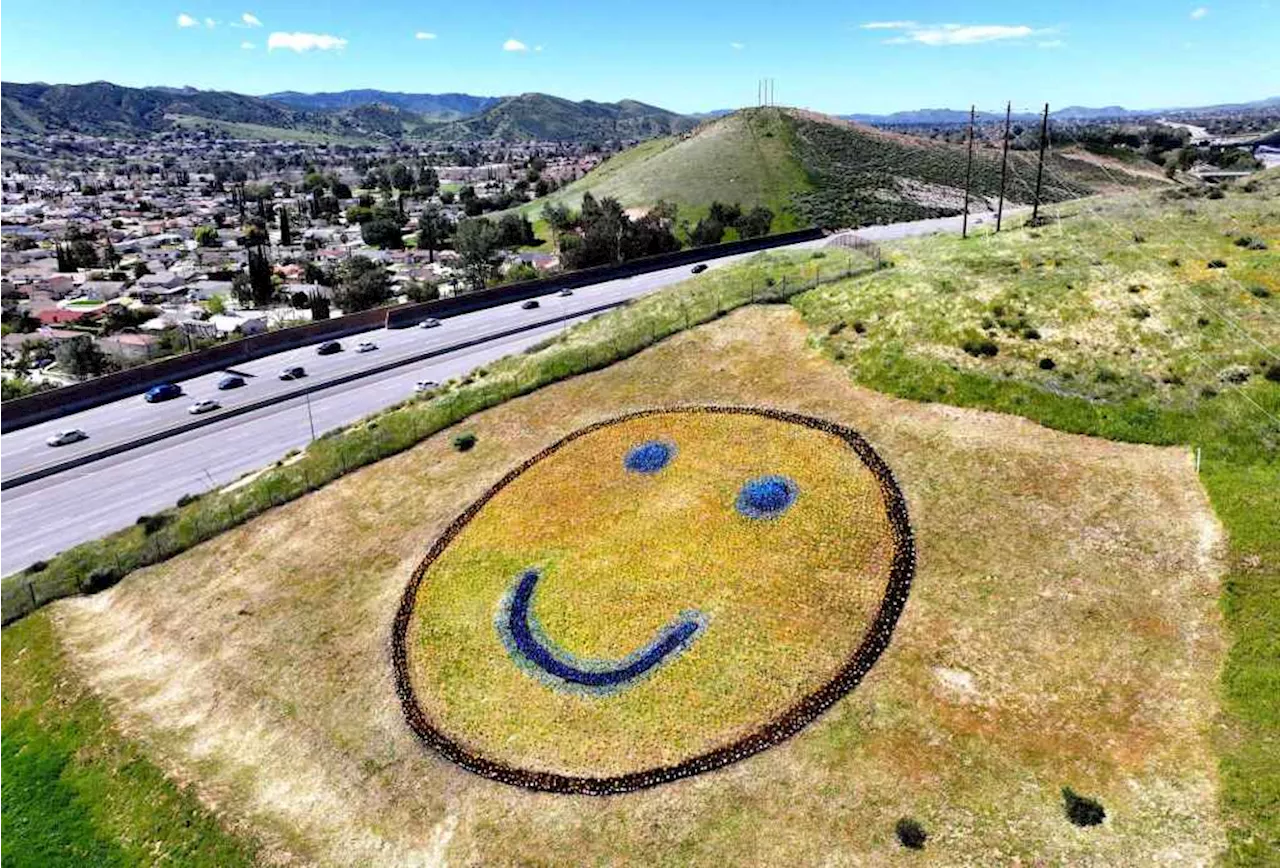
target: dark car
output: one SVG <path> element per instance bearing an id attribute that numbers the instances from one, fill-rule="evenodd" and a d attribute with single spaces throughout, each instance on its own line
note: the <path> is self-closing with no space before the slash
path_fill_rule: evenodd
<path id="1" fill-rule="evenodd" d="M 244 386 L 245 382 L 244 378 L 238 375 L 226 375 L 218 382 L 217 387 L 220 390 L 228 390 L 238 388 Z"/>
<path id="2" fill-rule="evenodd" d="M 522 304 L 522 308 L 526 310 L 535 309 L 540 307 L 540 303 L 535 299 L 531 299 L 526 301 Z"/>
<path id="3" fill-rule="evenodd" d="M 283 369 L 279 375 L 279 379 L 284 380 L 292 380 L 299 379 L 306 376 L 306 372 L 302 366 L 290 366 Z"/>
<path id="4" fill-rule="evenodd" d="M 337 341 L 329 341 L 321 344 L 317 349 L 317 354 L 322 356 L 337 353 L 342 351 L 342 345 Z"/>
<path id="5" fill-rule="evenodd" d="M 170 383 L 165 383 L 154 386 L 145 393 L 144 398 L 147 402 L 152 403 L 160 402 L 170 400 L 181 396 L 182 392 L 181 387 L 176 384 Z"/>
<path id="6" fill-rule="evenodd" d="M 699 274 L 707 270 L 708 266 L 706 263 L 700 263 L 696 265 L 691 270 L 693 274 Z"/>

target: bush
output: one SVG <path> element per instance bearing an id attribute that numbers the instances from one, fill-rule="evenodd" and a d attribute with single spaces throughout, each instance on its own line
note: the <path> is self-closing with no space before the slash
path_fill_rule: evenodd
<path id="1" fill-rule="evenodd" d="M 1041 336 L 1037 329 L 1029 327 L 1023 330 L 1022 337 L 1027 340 L 1039 340 Z"/>
<path id="2" fill-rule="evenodd" d="M 1207 268 L 1212 269 L 1223 269 L 1227 268 L 1227 263 L 1221 259 L 1212 259 L 1207 264 Z"/>
<path id="3" fill-rule="evenodd" d="M 1226 197 L 1224 191 L 1218 188 L 1214 188 L 1207 193 L 1207 198 L 1213 200 L 1220 200 Z"/>
<path id="4" fill-rule="evenodd" d="M 1139 320 L 1144 320 L 1151 317 L 1151 313 L 1149 309 L 1140 305 L 1135 305 L 1130 310 L 1130 316 Z"/>
<path id="5" fill-rule="evenodd" d="M 1254 285 L 1249 288 L 1249 292 L 1256 298 L 1263 299 L 1270 297 L 1271 293 L 1267 288 L 1259 285 Z"/>
<path id="6" fill-rule="evenodd" d="M 1280 364 L 1273 364 L 1268 367 L 1264 375 L 1265 379 L 1271 382 L 1280 383 Z"/>
<path id="7" fill-rule="evenodd" d="M 118 583 L 121 577 L 113 569 L 101 567 L 93 570 L 89 573 L 82 587 L 82 592 L 90 594 L 97 593 L 107 589 Z"/>
<path id="8" fill-rule="evenodd" d="M 914 819 L 905 817 L 898 820 L 895 826 L 895 833 L 901 845 L 909 849 L 918 850 L 923 849 L 928 836 L 921 824 Z"/>
<path id="9" fill-rule="evenodd" d="M 828 330 L 828 334 L 831 336 L 835 336 L 839 334 L 844 330 L 846 326 L 842 320 L 831 325 Z"/>
<path id="10" fill-rule="evenodd" d="M 37 560 L 26 568 L 26 572 L 30 574 L 34 574 L 42 572 L 46 569 L 48 565 L 46 561 L 41 560 Z"/>
<path id="11" fill-rule="evenodd" d="M 971 338 L 965 340 L 960 347 L 968 354 L 975 357 L 993 357 L 997 355 L 999 350 L 998 346 L 992 341 L 986 338 Z"/>
<path id="12" fill-rule="evenodd" d="M 477 441 L 477 438 L 475 434 L 469 432 L 457 436 L 452 441 L 455 449 L 460 452 L 466 452 L 473 448 Z"/>
<path id="13" fill-rule="evenodd" d="M 199 500 L 202 495 L 198 493 L 194 494 L 184 494 L 177 500 L 176 504 L 177 508 L 182 508 Z"/>
<path id="14" fill-rule="evenodd" d="M 861 321 L 854 321 L 853 326 L 854 332 L 860 335 L 866 333 L 866 328 L 865 324 Z"/>
<path id="15" fill-rule="evenodd" d="M 149 536 L 155 533 L 164 527 L 168 521 L 168 517 L 162 514 L 152 515 L 144 514 L 137 519 L 136 524 L 142 527 L 146 535 Z"/>
<path id="16" fill-rule="evenodd" d="M 1091 798 L 1079 796 L 1069 787 L 1063 787 L 1062 792 L 1066 816 L 1075 825 L 1081 827 L 1095 826 L 1103 822 L 1105 815 L 1105 810 L 1099 802 Z"/>
<path id="17" fill-rule="evenodd" d="M 1056 364 L 1052 358 L 1045 357 L 1040 359 L 1038 365 L 1041 370 L 1050 371 L 1056 369 Z"/>

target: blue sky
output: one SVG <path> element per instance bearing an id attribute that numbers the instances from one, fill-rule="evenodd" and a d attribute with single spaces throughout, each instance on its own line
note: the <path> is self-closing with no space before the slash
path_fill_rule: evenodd
<path id="1" fill-rule="evenodd" d="M 753 104 L 759 77 L 774 77 L 778 102 L 834 113 L 877 112 L 926 107 L 999 109 L 1006 98 L 1029 110 L 1041 103 L 1154 107 L 1248 100 L 1280 95 L 1280 0 L 1186 3 L 1170 0 L 925 2 L 797 0 L 790 2 L 582 2 L 571 0 L 513 3 L 342 2 L 184 0 L 124 4 L 81 0 L 8 0 L 3 7 L 2 77 L 8 81 L 81 82 L 104 79 L 127 85 L 187 85 L 257 94 L 281 90 L 319 91 L 365 87 L 416 92 L 458 91 L 486 96 L 538 90 L 575 99 L 634 98 L 684 112 Z"/>

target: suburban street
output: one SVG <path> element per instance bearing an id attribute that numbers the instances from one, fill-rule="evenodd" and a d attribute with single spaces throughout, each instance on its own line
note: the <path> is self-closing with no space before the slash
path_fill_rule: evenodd
<path id="1" fill-rule="evenodd" d="M 519 302 L 444 319 L 439 328 L 379 329 L 342 339 L 343 352 L 318 357 L 314 345 L 287 351 L 235 366 L 247 385 L 230 391 L 215 389 L 223 371 L 181 381 L 182 398 L 149 405 L 138 395 L 3 435 L 0 440 L 4 479 L 189 422 L 188 408 L 196 399 L 214 397 L 227 409 L 439 349 L 439 355 L 310 393 L 310 403 L 316 434 L 351 422 L 411 395 L 417 380 L 447 380 L 521 350 L 604 307 L 647 294 L 690 277 L 690 266 L 686 265 L 576 289 L 570 297 L 544 296 L 539 309 L 523 310 Z M 0 496 L 0 572 L 7 575 L 41 559 L 131 523 L 139 515 L 172 506 L 181 495 L 211 490 L 280 458 L 288 450 L 305 446 L 311 437 L 306 398 L 296 397 L 225 419 L 218 410 L 207 415 L 211 424 L 5 490 Z M 960 230 L 959 216 L 864 228 L 855 234 L 876 241 Z M 82 428 L 90 439 L 59 448 L 46 447 L 45 439 L 56 430 Z M 284 366 L 303 365 L 309 375 L 301 381 L 280 381 L 277 375 Z M 709 267 L 720 267 L 756 254 L 741 254 L 708 261 Z M 971 227 L 995 222 L 991 214 L 970 215 Z M 355 353 L 358 342 L 374 341 L 377 351 Z M 778 250 L 818 247 L 827 242 L 825 238 Z M 450 352 L 448 347 L 479 341 Z M 484 335 L 506 335 L 485 341 Z"/>

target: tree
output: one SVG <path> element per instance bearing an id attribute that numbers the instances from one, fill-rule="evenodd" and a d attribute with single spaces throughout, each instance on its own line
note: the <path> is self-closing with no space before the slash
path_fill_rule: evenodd
<path id="1" fill-rule="evenodd" d="M 332 196 L 338 199 L 348 199 L 352 198 L 352 191 L 349 185 L 336 180 L 332 183 L 331 190 Z"/>
<path id="2" fill-rule="evenodd" d="M 136 280 L 150 273 L 150 270 L 147 264 L 144 260 L 138 260 L 133 267 L 133 275 Z"/>
<path id="3" fill-rule="evenodd" d="M 711 218 L 707 217 L 699 221 L 690 232 L 690 242 L 692 246 L 698 247 L 717 244 L 722 240 L 725 229 L 723 224 Z"/>
<path id="4" fill-rule="evenodd" d="M 317 293 L 313 293 L 310 298 L 310 311 L 312 320 L 327 320 L 330 316 L 330 304 L 329 299 Z"/>
<path id="5" fill-rule="evenodd" d="M 405 294 L 410 301 L 417 303 L 436 300 L 440 297 L 440 290 L 435 282 L 412 280 L 405 285 Z"/>
<path id="6" fill-rule="evenodd" d="M 353 225 L 362 224 L 375 218 L 372 207 L 357 205 L 347 209 L 346 214 L 346 218 L 348 225 Z"/>
<path id="7" fill-rule="evenodd" d="M 251 292 L 251 299 L 255 307 L 262 307 L 270 304 L 275 294 L 275 288 L 272 278 L 272 270 L 264 248 L 259 246 L 248 249 L 248 275 Z"/>
<path id="8" fill-rule="evenodd" d="M 756 206 L 750 211 L 740 217 L 736 224 L 740 236 L 744 239 L 762 237 L 768 234 L 773 220 L 773 214 L 769 209 L 762 206 Z"/>
<path id="9" fill-rule="evenodd" d="M 361 223 L 361 236 L 366 244 L 383 249 L 402 249 L 404 245 L 400 226 L 393 220 L 382 218 L 377 218 Z"/>
<path id="10" fill-rule="evenodd" d="M 441 210 L 434 206 L 428 206 L 419 217 L 418 249 L 427 251 L 429 255 L 429 262 L 434 262 L 434 254 L 441 246 L 448 235 L 451 225 L 449 220 Z"/>
<path id="11" fill-rule="evenodd" d="M 216 247 L 220 246 L 219 234 L 217 228 L 212 225 L 200 225 L 194 231 L 194 239 L 199 247 Z"/>
<path id="12" fill-rule="evenodd" d="M 486 218 L 462 220 L 456 228 L 454 246 L 461 260 L 465 277 L 472 289 L 483 289 L 496 273 L 501 246 L 498 228 Z"/>
<path id="13" fill-rule="evenodd" d="M 387 301 L 391 295 L 389 274 L 382 265 L 362 256 L 354 256 L 344 260 L 338 268 L 335 300 L 345 313 L 350 313 L 370 309 Z"/>
<path id="14" fill-rule="evenodd" d="M 560 244 L 560 239 L 562 235 L 572 229 L 574 225 L 574 218 L 572 213 L 566 205 L 558 203 L 546 203 L 542 210 L 542 218 L 546 221 L 552 232 L 554 242 L 558 248 Z"/>
<path id="15" fill-rule="evenodd" d="M 398 190 L 403 192 L 411 190 L 414 184 L 413 176 L 408 167 L 401 163 L 396 163 L 391 168 L 389 175 L 389 179 L 391 186 Z"/>
<path id="16" fill-rule="evenodd" d="M 530 221 L 515 214 L 506 214 L 499 220 L 498 227 L 500 242 L 503 246 L 512 248 L 535 243 L 537 240 L 532 228 Z"/>
<path id="17" fill-rule="evenodd" d="M 282 208 L 279 215 L 280 233 L 280 242 L 281 246 L 289 246 L 292 242 L 292 237 L 289 223 L 288 212 L 286 208 Z"/>
<path id="18" fill-rule="evenodd" d="M 59 343 L 55 349 L 55 358 L 59 367 L 74 377 L 100 376 L 108 367 L 108 359 L 90 336 L 84 335 Z"/>
<path id="19" fill-rule="evenodd" d="M 714 200 L 709 208 L 708 217 L 722 226 L 726 227 L 735 225 L 743 214 L 739 204 L 727 205 Z"/>

